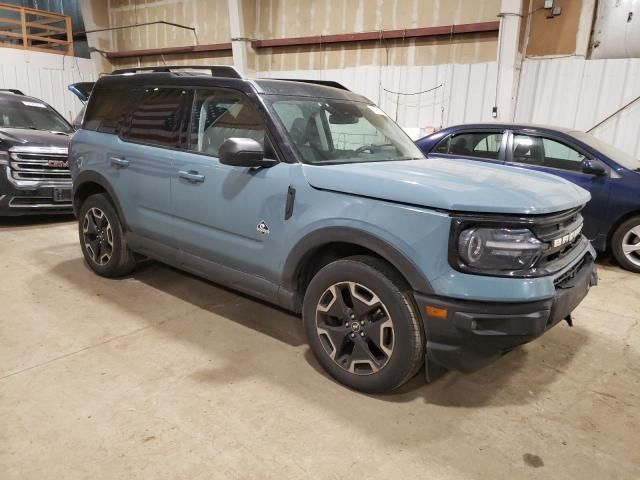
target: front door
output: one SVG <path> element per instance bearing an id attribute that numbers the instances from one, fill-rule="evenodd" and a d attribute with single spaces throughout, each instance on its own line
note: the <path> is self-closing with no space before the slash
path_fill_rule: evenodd
<path id="1" fill-rule="evenodd" d="M 556 175 L 566 179 L 582 187 L 591 193 L 592 198 L 587 204 L 582 213 L 585 220 L 584 233 L 591 240 L 595 239 L 601 227 L 607 208 L 609 192 L 608 185 L 608 175 L 599 176 L 582 172 L 582 162 L 590 156 L 578 147 L 560 139 L 549 136 L 540 136 L 522 132 L 514 132 L 509 142 L 509 162 L 515 165 Z"/>
<path id="2" fill-rule="evenodd" d="M 275 253 L 278 243 L 283 237 L 285 207 L 294 169 L 300 166 L 281 162 L 270 168 L 248 168 L 223 165 L 218 158 L 218 149 L 227 138 L 252 138 L 265 146 L 265 155 L 273 159 L 274 155 L 261 117 L 248 97 L 240 92 L 228 89 L 207 88 L 196 90 L 192 110 L 190 144 L 190 151 L 181 152 L 176 158 L 171 178 L 173 211 L 174 215 L 173 235 L 182 251 L 210 262 L 252 275 L 273 280 L 273 274 L 280 261 Z"/>

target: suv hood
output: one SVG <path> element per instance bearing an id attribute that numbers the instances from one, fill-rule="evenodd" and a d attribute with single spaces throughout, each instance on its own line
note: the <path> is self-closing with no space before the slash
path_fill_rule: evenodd
<path id="1" fill-rule="evenodd" d="M 528 170 L 467 160 L 455 160 L 429 158 L 420 160 L 329 165 L 316 166 L 305 164 L 302 169 L 310 185 L 316 188 L 438 209 L 484 213 L 525 214 L 547 214 L 574 208 L 584 204 L 590 200 L 589 192 L 568 181 L 552 175 Z"/>
<path id="2" fill-rule="evenodd" d="M 4 147 L 6 143 L 9 148 L 15 146 L 30 146 L 53 147 L 58 147 L 67 148 L 69 143 L 71 134 L 65 133 L 27 129 L 5 128 L 0 128 L 0 146 Z"/>

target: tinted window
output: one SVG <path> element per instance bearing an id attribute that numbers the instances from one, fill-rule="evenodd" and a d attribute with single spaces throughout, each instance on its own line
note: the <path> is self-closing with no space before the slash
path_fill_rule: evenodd
<path id="1" fill-rule="evenodd" d="M 435 153 L 440 153 L 445 154 L 449 152 L 449 145 L 451 138 L 451 136 L 447 136 L 449 137 L 446 137 L 441 140 L 433 151 Z"/>
<path id="2" fill-rule="evenodd" d="M 131 94 L 122 89 L 99 89 L 94 95 L 85 114 L 84 129 L 97 131 L 105 133 L 118 134 L 124 121 L 128 108 L 131 104 Z"/>
<path id="3" fill-rule="evenodd" d="M 122 135 L 125 139 L 147 144 L 177 148 L 181 146 L 181 134 L 186 127 L 187 121 L 185 114 L 188 110 L 190 96 L 187 90 L 179 88 L 169 88 L 147 87 L 143 91 L 139 100 L 131 115 L 130 125 Z"/>
<path id="4" fill-rule="evenodd" d="M 245 95 L 231 90 L 219 89 L 203 89 L 196 91 L 192 112 L 190 148 L 195 151 L 208 154 L 217 157 L 219 149 L 223 142 L 229 138 L 250 138 L 259 142 L 264 148 L 265 132 L 258 113 Z"/>
<path id="5" fill-rule="evenodd" d="M 526 135 L 514 135 L 513 158 L 513 162 L 574 171 L 581 171 L 581 162 L 586 158 L 580 152 L 562 143 L 555 140 Z"/>
<path id="6" fill-rule="evenodd" d="M 447 153 L 455 155 L 484 158 L 497 160 L 502 143 L 503 133 L 499 132 L 474 132 L 468 133 L 456 134 L 444 139 L 439 143 L 434 152 L 439 153 Z"/>

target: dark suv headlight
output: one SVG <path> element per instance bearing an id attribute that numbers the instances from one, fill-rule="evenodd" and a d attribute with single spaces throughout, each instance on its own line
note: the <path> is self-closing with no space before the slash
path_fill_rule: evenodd
<path id="1" fill-rule="evenodd" d="M 521 216 L 463 213 L 452 215 L 449 245 L 449 263 L 455 270 L 476 275 L 526 278 L 550 275 L 560 270 L 573 261 L 587 248 L 588 241 L 581 234 L 583 221 L 580 213 L 581 207 L 570 210 L 546 215 L 525 215 Z"/>
<path id="2" fill-rule="evenodd" d="M 500 271 L 507 272 L 528 270 L 534 267 L 548 246 L 536 238 L 531 230 L 527 229 L 495 228 L 482 228 L 472 227 L 464 230 L 459 234 L 457 245 L 457 252 L 459 257 L 465 265 L 474 269 L 489 271 Z"/>

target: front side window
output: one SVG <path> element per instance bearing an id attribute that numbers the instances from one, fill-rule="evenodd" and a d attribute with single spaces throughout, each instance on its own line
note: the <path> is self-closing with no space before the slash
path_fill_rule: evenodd
<path id="1" fill-rule="evenodd" d="M 275 97 L 271 104 L 304 162 L 314 164 L 345 163 L 422 159 L 424 156 L 402 129 L 377 107 L 364 103 L 349 101 L 326 99 L 311 99 L 295 97 Z"/>
<path id="2" fill-rule="evenodd" d="M 186 127 L 190 96 L 187 90 L 179 88 L 168 88 L 146 87 L 143 91 L 139 100 L 131 115 L 129 125 L 122 135 L 124 139 L 146 144 L 176 148 L 181 147 L 181 133 Z"/>
<path id="3" fill-rule="evenodd" d="M 576 150 L 558 141 L 551 139 L 532 136 L 528 135 L 514 134 L 513 157 L 513 161 L 519 163 L 559 169 L 571 171 L 580 171 L 582 163 L 585 159 L 584 155 Z"/>
<path id="4" fill-rule="evenodd" d="M 265 131 L 258 113 L 246 96 L 239 92 L 223 89 L 203 89 L 196 92 L 191 115 L 191 121 L 190 150 L 218 157 L 220 147 L 224 141 L 230 138 L 252 138 L 265 147 Z"/>
<path id="5" fill-rule="evenodd" d="M 29 99 L 14 101 L 13 99 L 10 101 L 0 102 L 0 128 L 14 128 L 63 132 L 68 133 L 72 131 L 72 128 L 68 122 L 55 111 L 45 104 L 37 100 Z"/>
<path id="6" fill-rule="evenodd" d="M 544 149 L 544 159 L 545 165 L 550 167 L 573 171 L 580 171 L 582 167 L 582 163 L 585 159 L 585 156 L 574 149 L 560 142 L 546 138 L 544 137 L 542 141 Z"/>
<path id="7" fill-rule="evenodd" d="M 434 150 L 434 153 L 446 153 L 454 155 L 483 158 L 497 160 L 499 157 L 499 153 L 502 145 L 503 133 L 499 132 L 475 132 L 467 133 L 455 134 L 442 140 Z"/>

